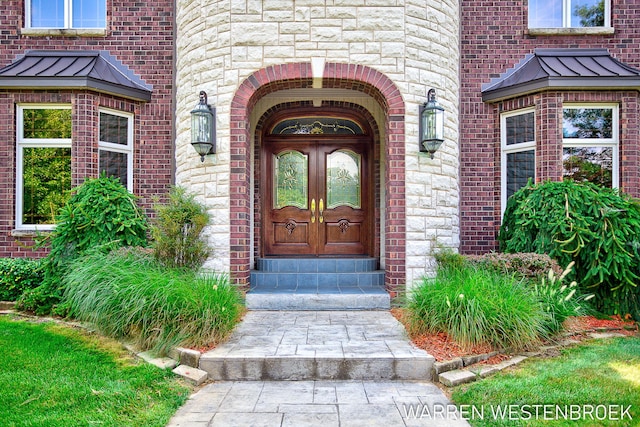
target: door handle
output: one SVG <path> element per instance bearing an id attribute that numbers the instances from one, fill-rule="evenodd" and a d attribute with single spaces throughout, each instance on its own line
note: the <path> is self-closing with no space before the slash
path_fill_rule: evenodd
<path id="1" fill-rule="evenodd" d="M 314 223 L 315 223 L 316 218 L 315 216 L 316 202 L 314 197 L 311 202 L 311 214 L 312 212 L 311 218 L 311 222 Z"/>
<path id="2" fill-rule="evenodd" d="M 322 223 L 323 223 L 323 219 L 324 203 L 322 198 L 321 197 L 319 204 L 319 222 Z"/>

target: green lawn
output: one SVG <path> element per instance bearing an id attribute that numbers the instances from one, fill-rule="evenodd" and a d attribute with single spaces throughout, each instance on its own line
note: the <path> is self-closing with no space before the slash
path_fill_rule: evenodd
<path id="1" fill-rule="evenodd" d="M 52 323 L 35 323 L 0 317 L 0 418 L 2 426 L 59 426 L 63 427 L 76 426 L 164 426 L 175 411 L 186 399 L 191 390 L 171 373 L 145 363 L 139 363 L 128 355 L 118 343 L 95 336 L 91 336 L 79 330 Z"/>
<path id="2" fill-rule="evenodd" d="M 473 383 L 458 387 L 453 391 L 452 400 L 463 409 L 472 426 L 636 426 L 640 425 L 640 337 L 595 341 L 565 349 L 559 357 L 547 359 L 530 359 L 516 369 Z M 493 412 L 501 414 L 496 419 Z"/>

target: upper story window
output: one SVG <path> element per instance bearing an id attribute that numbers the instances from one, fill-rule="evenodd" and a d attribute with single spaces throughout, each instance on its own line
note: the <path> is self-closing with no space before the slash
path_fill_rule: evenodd
<path id="1" fill-rule="evenodd" d="M 25 0 L 26 22 L 26 28 L 58 29 L 102 29 L 106 27 L 106 0 Z"/>
<path id="2" fill-rule="evenodd" d="M 526 185 L 529 179 L 535 179 L 535 115 L 534 110 L 530 109 L 502 114 L 501 119 L 501 196 L 502 212 L 506 209 L 507 200 L 518 190 Z"/>
<path id="3" fill-rule="evenodd" d="M 528 6 L 529 22 L 529 29 L 544 28 L 550 29 L 553 28 L 597 28 L 610 27 L 610 0 L 529 0 Z"/>
<path id="4" fill-rule="evenodd" d="M 618 187 L 618 159 L 619 155 L 618 130 L 618 105 L 565 105 L 563 109 L 563 174 L 565 178 L 577 181 L 588 181 L 606 187 Z"/>

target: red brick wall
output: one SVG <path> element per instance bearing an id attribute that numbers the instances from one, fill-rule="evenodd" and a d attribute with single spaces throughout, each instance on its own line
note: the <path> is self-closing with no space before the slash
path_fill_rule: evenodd
<path id="1" fill-rule="evenodd" d="M 499 113 L 532 106 L 536 107 L 537 152 L 536 157 L 537 179 L 558 179 L 562 176 L 561 162 L 561 108 L 563 102 L 620 102 L 620 185 L 622 190 L 636 196 L 640 196 L 640 140 L 638 128 L 638 93 L 634 91 L 600 92 L 547 92 L 492 104 L 482 103 L 480 87 L 510 69 L 536 48 L 607 48 L 614 58 L 640 69 L 640 15 L 637 1 L 612 1 L 612 25 L 615 29 L 614 35 L 540 36 L 529 35 L 527 28 L 527 1 L 515 1 L 463 0 L 461 4 L 461 96 L 460 107 L 461 251 L 465 253 L 481 253 L 497 249 L 496 239 L 501 220 L 500 195 L 500 142 Z"/>
<path id="2" fill-rule="evenodd" d="M 26 247 L 32 243 L 32 238 L 15 236 L 11 233 L 15 225 L 15 157 L 16 153 L 15 106 L 16 102 L 71 103 L 74 123 L 72 133 L 73 185 L 81 183 L 86 176 L 97 176 L 97 139 L 98 109 L 102 107 L 134 113 L 134 193 L 140 197 L 142 205 L 151 213 L 152 197 L 165 195 L 173 180 L 174 161 L 173 148 L 172 80 L 174 35 L 173 30 L 173 0 L 156 0 L 141 2 L 133 2 L 126 0 L 107 0 L 107 29 L 105 37 L 22 36 L 21 31 L 24 25 L 24 0 L 3 0 L 0 18 L 0 68 L 8 65 L 19 55 L 30 49 L 95 50 L 106 50 L 153 87 L 151 102 L 137 102 L 89 91 L 14 91 L 0 90 L 0 198 L 5 201 L 0 207 L 0 257 L 29 256 L 40 256 L 44 254 L 42 250 L 34 252 Z"/>

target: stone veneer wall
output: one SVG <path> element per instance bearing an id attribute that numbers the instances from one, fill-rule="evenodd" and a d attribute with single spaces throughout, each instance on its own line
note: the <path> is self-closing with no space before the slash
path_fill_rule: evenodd
<path id="1" fill-rule="evenodd" d="M 459 35 L 458 1 L 450 0 L 434 1 L 396 0 L 277 0 L 265 2 L 258 0 L 205 2 L 190 0 L 178 0 L 176 15 L 177 52 L 176 75 L 176 182 L 190 189 L 208 206 L 213 219 L 207 230 L 213 254 L 206 267 L 221 271 L 229 271 L 240 241 L 247 250 L 254 250 L 246 230 L 232 228 L 230 202 L 232 174 L 241 173 L 232 158 L 244 154 L 252 168 L 252 150 L 238 150 L 232 141 L 231 117 L 234 96 L 245 80 L 260 70 L 280 64 L 306 64 L 319 60 L 324 63 L 362 65 L 380 72 L 397 87 L 404 103 L 404 174 L 390 179 L 404 180 L 406 228 L 384 244 L 406 247 L 406 283 L 410 283 L 431 269 L 429 254 L 435 245 L 458 248 L 459 242 L 458 183 L 458 52 Z M 439 101 L 447 111 L 444 145 L 433 160 L 423 153 L 418 154 L 418 106 L 426 100 L 426 93 L 431 86 L 437 89 Z M 202 163 L 189 144 L 189 111 L 195 106 L 200 89 L 208 92 L 210 104 L 216 107 L 218 151 Z M 381 186 L 385 187 L 384 168 L 389 155 L 386 141 L 381 141 Z M 252 135 L 258 118 L 250 115 L 247 135 Z M 362 85 L 350 84 L 352 89 L 366 91 L 364 79 Z M 383 129 L 394 124 L 377 123 Z M 402 196 L 394 195 L 402 205 Z"/>

